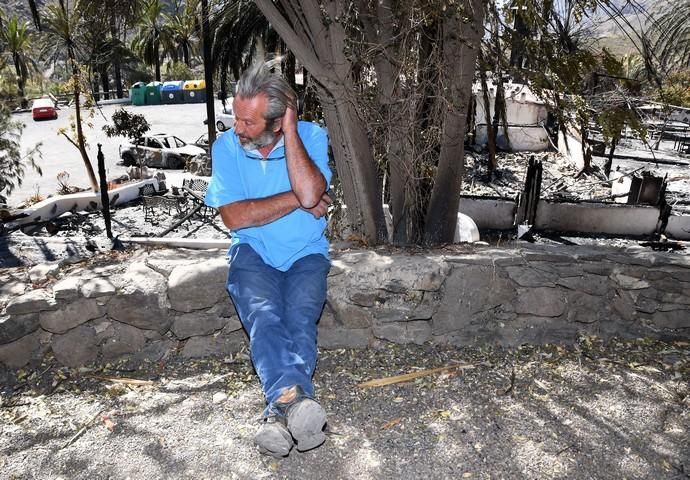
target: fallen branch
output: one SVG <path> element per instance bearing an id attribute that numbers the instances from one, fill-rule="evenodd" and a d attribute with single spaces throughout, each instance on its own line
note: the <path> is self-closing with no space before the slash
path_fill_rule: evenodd
<path id="1" fill-rule="evenodd" d="M 235 372 L 231 372 L 229 373 L 223 374 L 215 377 L 208 382 L 207 385 L 212 385 L 218 382 L 219 381 L 231 376 L 235 374 Z"/>
<path id="2" fill-rule="evenodd" d="M 98 380 L 109 381 L 115 383 L 119 383 L 131 385 L 137 385 L 141 386 L 146 385 L 154 385 L 155 383 L 154 381 L 134 379 L 128 378 L 115 377 L 103 376 L 93 376 L 91 377 Z"/>
<path id="3" fill-rule="evenodd" d="M 17 407 L 30 405 L 29 401 L 25 403 L 12 403 L 4 404 L 0 405 L 0 408 L 8 408 L 8 409 Z"/>
<path id="4" fill-rule="evenodd" d="M 572 443 L 571 445 L 568 445 L 557 452 L 556 451 L 556 456 L 560 455 L 565 452 L 572 448 L 573 447 Z"/>
<path id="5" fill-rule="evenodd" d="M 472 369 L 476 367 L 471 364 L 458 364 L 447 366 L 424 370 L 395 376 L 376 379 L 361 383 L 356 386 L 359 388 L 371 388 L 406 382 L 419 378 L 434 375 L 439 373 L 452 371 L 458 369 Z"/>
<path id="6" fill-rule="evenodd" d="M 102 413 L 102 411 L 98 411 L 87 423 L 83 425 L 81 429 L 60 448 L 62 449 L 66 448 L 71 445 L 81 436 L 85 433 L 88 428 Z"/>
<path id="7" fill-rule="evenodd" d="M 402 417 L 396 417 L 382 425 L 381 430 L 385 430 L 389 429 L 398 424 L 402 421 Z"/>

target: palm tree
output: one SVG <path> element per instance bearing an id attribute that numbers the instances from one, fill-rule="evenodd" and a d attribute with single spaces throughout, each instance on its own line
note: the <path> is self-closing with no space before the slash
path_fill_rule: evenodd
<path id="1" fill-rule="evenodd" d="M 65 0 L 59 0 L 58 4 L 47 5 L 45 13 L 45 33 L 47 37 L 47 44 L 51 46 L 51 56 L 55 61 L 66 54 L 66 62 L 72 73 L 71 81 L 73 92 L 75 108 L 75 119 L 76 139 L 74 140 L 62 132 L 65 137 L 79 150 L 87 172 L 93 191 L 97 192 L 99 188 L 86 148 L 86 144 L 82 127 L 80 97 L 82 90 L 82 78 L 79 61 L 83 56 L 83 47 L 78 36 L 81 29 L 82 13 L 82 4 L 80 0 L 76 0 L 70 10 L 65 4 Z"/>
<path id="2" fill-rule="evenodd" d="M 138 53 L 147 64 L 155 66 L 155 78 L 157 82 L 161 80 L 160 66 L 161 62 L 161 47 L 166 51 L 170 51 L 171 39 L 171 34 L 170 29 L 162 22 L 163 3 L 159 0 L 148 0 L 143 4 L 141 12 L 142 14 L 138 27 L 138 31 L 132 42 L 132 47 L 134 51 Z"/>
<path id="3" fill-rule="evenodd" d="M 623 71 L 623 76 L 624 76 L 630 79 L 637 79 L 641 78 L 644 74 L 644 66 L 642 57 L 638 54 L 634 53 L 623 55 L 621 60 Z"/>
<path id="4" fill-rule="evenodd" d="M 92 21 L 87 23 L 83 28 L 81 33 L 84 39 L 85 51 L 85 56 L 84 61 L 89 67 L 94 97 L 97 98 L 99 87 L 99 79 L 103 90 L 105 99 L 109 99 L 109 75 L 108 70 L 115 57 L 120 54 L 120 50 L 125 48 L 119 40 L 108 35 L 104 35 L 103 32 L 109 32 L 109 28 L 108 19 L 104 17 L 97 17 Z"/>
<path id="5" fill-rule="evenodd" d="M 673 0 L 666 5 L 656 24 L 658 35 L 654 49 L 662 65 L 673 66 L 678 69 L 685 69 L 690 68 L 690 23 L 688 20 L 690 17 L 690 0 Z"/>
<path id="6" fill-rule="evenodd" d="M 42 56 L 47 62 L 56 63 L 67 62 L 77 64 L 79 58 L 83 57 L 82 43 L 76 34 L 80 31 L 81 14 L 83 5 L 81 0 L 76 0 L 70 9 L 65 4 L 63 0 L 46 6 L 44 13 L 44 34 L 42 38 L 44 46 Z"/>
<path id="7" fill-rule="evenodd" d="M 182 59 L 187 66 L 191 66 L 190 60 L 191 55 L 196 54 L 196 46 L 198 39 L 199 24 L 197 15 L 198 5 L 198 0 L 188 0 L 182 13 L 176 13 L 172 15 L 163 15 L 171 34 L 172 40 L 177 49 L 181 52 Z"/>
<path id="8" fill-rule="evenodd" d="M 31 11 L 32 19 L 36 28 L 39 32 L 42 31 L 40 16 L 37 5 L 35 0 L 28 0 L 29 2 L 30 9 Z"/>
<path id="9" fill-rule="evenodd" d="M 254 55 L 262 56 L 263 45 L 276 44 L 279 40 L 276 33 L 254 2 L 248 2 L 241 0 L 231 0 L 223 5 L 214 17 L 212 29 L 215 33 L 212 57 L 219 75 L 221 91 L 227 91 L 227 76 L 228 70 L 232 71 L 234 78 L 239 78 L 241 71 L 247 67 Z"/>
<path id="10" fill-rule="evenodd" d="M 117 2 L 102 2 L 102 0 L 82 0 L 81 5 L 84 18 L 94 19 L 85 23 L 83 35 L 88 49 L 88 62 L 91 66 L 93 71 L 98 73 L 104 91 L 109 91 L 110 72 L 113 76 L 118 99 L 124 96 L 122 77 L 122 66 L 130 63 L 134 63 L 138 60 L 124 42 L 129 27 L 135 24 L 140 16 L 139 10 L 141 5 L 137 0 L 121 0 Z"/>
<path id="11" fill-rule="evenodd" d="M 206 110 L 207 116 L 208 138 L 209 146 L 216 140 L 215 120 L 215 111 L 213 90 L 213 76 L 215 69 L 212 56 L 213 43 L 210 25 L 210 17 L 209 13 L 208 0 L 200 0 L 202 44 L 203 48 L 203 55 L 204 75 L 207 92 L 211 92 L 206 97 Z"/>
<path id="12" fill-rule="evenodd" d="M 33 35 L 29 28 L 29 23 L 20 21 L 16 15 L 2 24 L 2 28 L 0 28 L 0 40 L 5 46 L 12 59 L 14 65 L 17 83 L 18 95 L 22 104 L 22 107 L 26 107 L 25 90 L 26 81 L 32 71 L 37 71 L 37 67 L 34 61 L 31 57 L 31 48 L 33 40 Z"/>

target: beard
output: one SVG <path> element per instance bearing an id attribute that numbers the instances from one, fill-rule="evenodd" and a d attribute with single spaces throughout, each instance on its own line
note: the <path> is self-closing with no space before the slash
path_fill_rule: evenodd
<path id="1" fill-rule="evenodd" d="M 242 147 L 245 151 L 250 151 L 257 150 L 264 147 L 269 145 L 273 142 L 275 138 L 275 134 L 270 130 L 266 130 L 254 138 L 242 137 L 238 137 L 239 140 Z"/>

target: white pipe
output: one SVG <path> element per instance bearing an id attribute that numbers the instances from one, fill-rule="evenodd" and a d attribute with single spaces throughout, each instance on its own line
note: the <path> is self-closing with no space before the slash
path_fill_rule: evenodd
<path id="1" fill-rule="evenodd" d="M 174 238 L 137 237 L 121 237 L 118 239 L 124 243 L 133 243 L 154 246 L 163 246 L 180 248 L 201 249 L 228 249 L 231 243 L 231 239 L 208 239 Z"/>

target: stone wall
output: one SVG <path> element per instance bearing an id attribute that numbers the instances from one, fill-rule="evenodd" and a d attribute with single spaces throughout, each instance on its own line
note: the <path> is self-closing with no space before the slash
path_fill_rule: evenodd
<path id="1" fill-rule="evenodd" d="M 669 338 L 690 336 L 690 257 L 673 253 L 579 247 L 521 246 L 517 248 L 460 247 L 445 251 L 410 253 L 366 250 L 335 253 L 329 279 L 329 296 L 319 325 L 319 343 L 322 348 L 366 347 L 374 338 L 403 343 L 495 344 L 513 346 L 525 343 L 573 343 L 579 335 Z M 61 364 L 72 366 L 119 361 L 135 364 L 176 354 L 186 358 L 230 355 L 246 347 L 246 336 L 224 289 L 228 263 L 220 251 L 156 250 L 139 252 L 123 261 L 80 262 L 36 267 L 30 271 L 8 270 L 0 274 L 0 362 L 13 369 L 39 361 L 50 351 Z"/>

